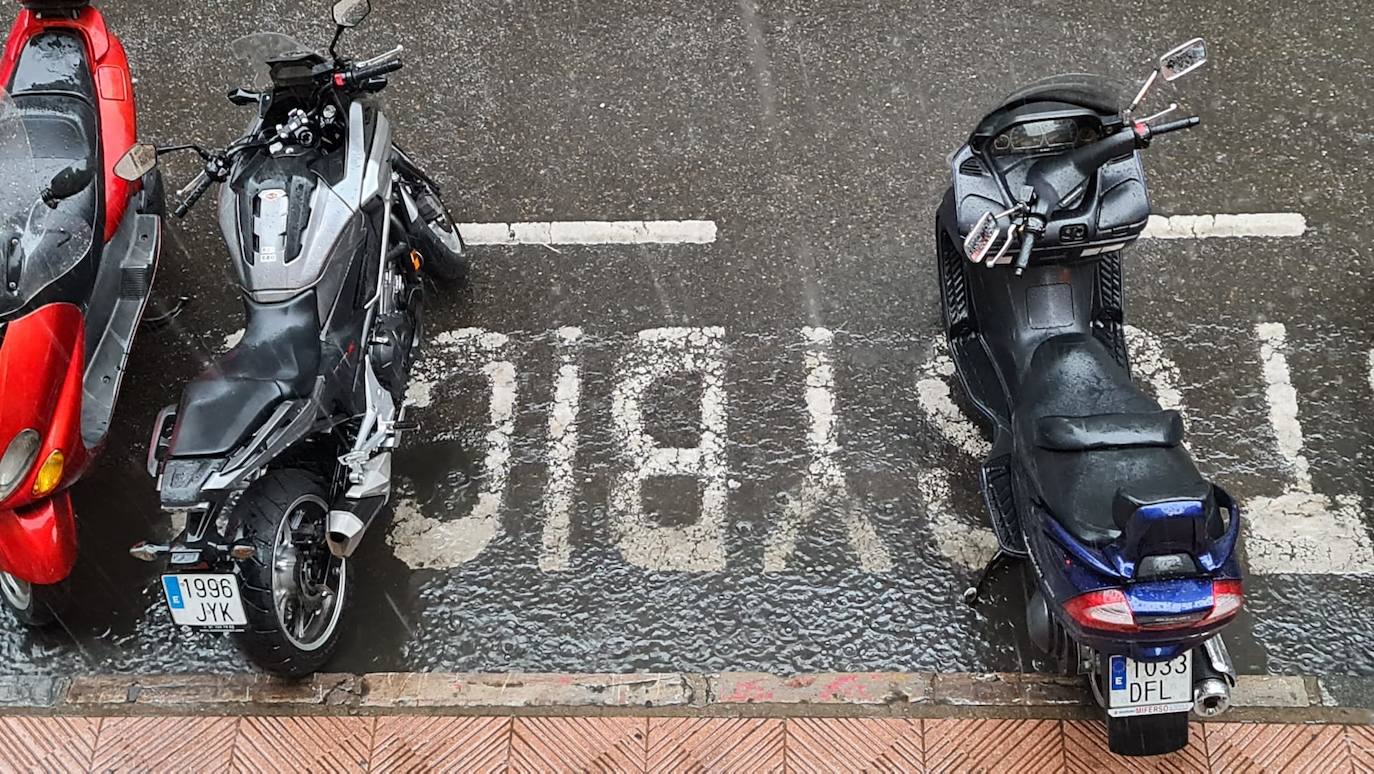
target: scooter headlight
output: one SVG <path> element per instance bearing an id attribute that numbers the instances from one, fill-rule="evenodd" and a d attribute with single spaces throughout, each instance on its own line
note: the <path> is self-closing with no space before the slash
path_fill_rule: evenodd
<path id="1" fill-rule="evenodd" d="M 0 502 L 11 496 L 32 468 L 41 447 L 41 438 L 36 430 L 26 429 L 16 435 L 9 444 L 0 460 Z"/>

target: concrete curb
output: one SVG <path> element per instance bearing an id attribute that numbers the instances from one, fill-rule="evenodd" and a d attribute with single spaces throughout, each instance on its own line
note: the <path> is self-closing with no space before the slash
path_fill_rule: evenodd
<path id="1" fill-rule="evenodd" d="M 786 676 L 757 673 L 634 673 L 630 674 L 472 673 L 373 673 L 361 675 L 321 674 L 293 682 L 256 674 L 0 676 L 0 713 L 115 714 L 399 714 L 568 714 L 940 716 L 1087 717 L 1098 713 L 1080 680 L 1045 675 L 1012 673 L 827 673 Z M 1374 723 L 1374 677 L 1242 676 L 1233 694 L 1233 710 L 1222 717 L 1232 720 Z"/>

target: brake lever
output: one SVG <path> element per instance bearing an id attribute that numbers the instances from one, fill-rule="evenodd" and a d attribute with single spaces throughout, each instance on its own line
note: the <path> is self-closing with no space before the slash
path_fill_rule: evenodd
<path id="1" fill-rule="evenodd" d="M 1179 106 L 1175 101 L 1166 108 L 1150 116 L 1140 119 L 1141 123 L 1149 124 L 1177 110 Z"/>
<path id="2" fill-rule="evenodd" d="M 1023 230 L 1022 223 L 1012 223 L 1009 227 L 1005 239 L 1001 248 L 996 254 L 985 261 L 985 266 L 990 268 L 996 265 L 1002 258 L 1006 256 L 1014 239 L 1019 237 Z"/>

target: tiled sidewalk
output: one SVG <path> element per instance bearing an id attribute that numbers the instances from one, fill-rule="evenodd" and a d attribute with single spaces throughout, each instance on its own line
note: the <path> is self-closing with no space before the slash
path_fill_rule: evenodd
<path id="1" fill-rule="evenodd" d="M 364 771 L 719 771 L 742 772 L 787 771 L 1112 771 L 1251 771 L 1374 772 L 1374 727 L 1337 725 L 1195 724 L 1190 748 L 1174 755 L 1150 759 L 1122 759 L 1107 754 L 1102 723 L 1046 720 L 880 719 L 830 718 L 751 719 L 594 717 L 432 717 L 411 715 L 378 717 L 0 717 L 0 771 Z"/>

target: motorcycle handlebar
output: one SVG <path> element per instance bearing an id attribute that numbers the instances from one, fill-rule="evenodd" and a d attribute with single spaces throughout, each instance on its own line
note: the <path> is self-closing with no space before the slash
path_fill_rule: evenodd
<path id="1" fill-rule="evenodd" d="M 1189 117 L 1151 127 L 1150 133 L 1151 137 L 1176 131 L 1192 128 L 1200 124 L 1202 120 L 1197 116 Z"/>
<path id="2" fill-rule="evenodd" d="M 377 57 L 352 64 L 344 74 L 344 85 L 352 88 L 356 88 L 366 83 L 370 80 L 400 70 L 404 66 L 402 59 L 403 45 L 396 48 Z"/>
<path id="3" fill-rule="evenodd" d="M 185 196 L 184 200 L 176 207 L 175 214 L 177 218 L 184 218 L 189 211 L 212 185 L 215 180 L 203 169 L 199 174 L 182 192 Z"/>

